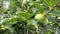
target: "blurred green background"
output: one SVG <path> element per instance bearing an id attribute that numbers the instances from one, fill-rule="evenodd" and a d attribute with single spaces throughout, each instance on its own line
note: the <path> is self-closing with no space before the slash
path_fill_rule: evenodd
<path id="1" fill-rule="evenodd" d="M 60 34 L 60 0 L 0 0 L 0 34 Z"/>

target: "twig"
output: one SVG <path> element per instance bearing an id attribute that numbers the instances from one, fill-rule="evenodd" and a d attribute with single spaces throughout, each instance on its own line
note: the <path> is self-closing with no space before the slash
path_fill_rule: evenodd
<path id="1" fill-rule="evenodd" d="M 28 34 L 28 28 L 27 30 L 27 34 Z"/>
<path id="2" fill-rule="evenodd" d="M 55 9 L 55 7 L 59 6 L 60 2 L 58 2 L 53 8 L 48 11 L 45 15 L 50 13 L 51 11 Z"/>

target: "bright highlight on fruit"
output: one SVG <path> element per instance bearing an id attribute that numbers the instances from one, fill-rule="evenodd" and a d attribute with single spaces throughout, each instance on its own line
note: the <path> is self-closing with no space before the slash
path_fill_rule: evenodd
<path id="1" fill-rule="evenodd" d="M 42 14 L 36 14 L 35 19 L 40 20 L 42 18 L 43 18 L 44 15 Z"/>

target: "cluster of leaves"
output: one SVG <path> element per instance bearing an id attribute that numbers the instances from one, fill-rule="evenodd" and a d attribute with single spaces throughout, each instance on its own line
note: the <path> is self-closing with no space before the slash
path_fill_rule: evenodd
<path id="1" fill-rule="evenodd" d="M 60 0 L 0 0 L 0 34 L 59 34 L 60 32 Z"/>

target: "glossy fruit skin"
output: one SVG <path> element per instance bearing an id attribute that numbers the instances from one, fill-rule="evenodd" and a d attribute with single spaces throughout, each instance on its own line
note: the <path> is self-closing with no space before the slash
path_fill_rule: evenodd
<path id="1" fill-rule="evenodd" d="M 36 14 L 35 17 L 35 19 L 40 20 L 42 17 L 43 19 L 43 14 Z"/>

